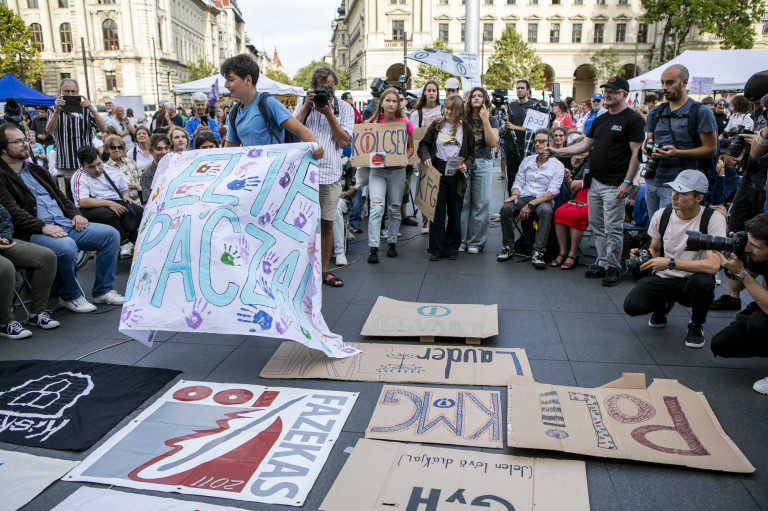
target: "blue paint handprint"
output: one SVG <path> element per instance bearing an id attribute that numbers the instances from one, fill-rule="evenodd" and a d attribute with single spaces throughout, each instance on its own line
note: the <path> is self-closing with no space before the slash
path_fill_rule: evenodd
<path id="1" fill-rule="evenodd" d="M 265 294 L 267 296 L 271 299 L 274 300 L 275 298 L 271 288 L 268 282 L 263 278 L 262 279 L 261 277 L 260 282 L 261 287 Z"/>
<path id="2" fill-rule="evenodd" d="M 260 178 L 256 176 L 245 178 L 234 180 L 227 184 L 227 188 L 232 191 L 243 190 L 249 192 L 251 191 L 260 184 Z"/>
<path id="3" fill-rule="evenodd" d="M 274 265 L 275 267 L 279 261 L 278 256 L 274 252 L 270 251 L 263 257 L 262 263 L 262 268 L 264 273 L 268 274 L 272 273 Z"/>
<path id="4" fill-rule="evenodd" d="M 271 315 L 262 310 L 259 310 L 252 306 L 241 307 L 241 312 L 237 313 L 239 323 L 240 322 L 253 324 L 259 327 L 261 331 L 269 330 L 272 326 L 273 319 Z M 256 327 L 249 329 L 250 332 L 256 332 Z"/>
<path id="5" fill-rule="evenodd" d="M 298 212 L 293 221 L 293 225 L 301 230 L 306 225 L 308 220 L 312 215 L 312 208 L 310 204 L 306 203 L 300 207 Z"/>

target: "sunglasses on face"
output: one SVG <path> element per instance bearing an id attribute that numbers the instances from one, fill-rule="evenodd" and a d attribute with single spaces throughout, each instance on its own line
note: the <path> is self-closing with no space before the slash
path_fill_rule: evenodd
<path id="1" fill-rule="evenodd" d="M 543 145 L 547 144 L 548 140 L 534 140 L 534 145 Z"/>
<path id="2" fill-rule="evenodd" d="M 112 146 L 111 145 L 110 150 L 123 150 L 124 148 L 124 146 Z"/>

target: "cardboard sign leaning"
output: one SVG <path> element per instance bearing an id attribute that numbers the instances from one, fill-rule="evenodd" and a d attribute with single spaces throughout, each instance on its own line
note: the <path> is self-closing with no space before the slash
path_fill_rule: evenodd
<path id="1" fill-rule="evenodd" d="M 644 373 L 624 373 L 623 377 L 598 388 L 565 387 L 539 383 L 523 378 L 511 377 L 508 389 L 508 445 L 515 447 L 546 449 L 604 457 L 636 460 L 731 472 L 752 473 L 755 469 L 722 429 L 704 396 L 682 385 L 675 380 L 657 379 L 646 389 Z"/>
<path id="2" fill-rule="evenodd" d="M 434 217 L 439 190 L 440 180 L 441 174 L 431 166 L 421 165 L 419 169 L 418 179 L 414 201 L 415 206 L 421 210 L 423 216 L 427 218 L 431 221 L 434 221 Z"/>
<path id="3" fill-rule="evenodd" d="M 585 462 L 521 457 L 506 455 L 361 439 L 357 443 L 353 451 L 320 507 L 319 511 L 376 511 L 386 509 L 396 509 L 406 511 L 448 509 L 484 509 L 525 511 L 559 511 L 566 508 L 570 511 L 586 511 L 590 510 L 585 466 Z"/>
<path id="4" fill-rule="evenodd" d="M 294 506 L 302 505 L 337 439 L 357 397 L 357 393 L 218 383 L 181 381 L 125 427 L 92 453 L 84 462 L 63 479 L 67 481 L 86 481 L 134 488 Z"/>
<path id="5" fill-rule="evenodd" d="M 0 488 L 2 488 L 2 497 L 0 501 L 0 510 L 15 510 L 21 508 L 79 463 L 79 461 L 71 461 L 41 457 L 20 452 L 0 450 Z"/>
<path id="6" fill-rule="evenodd" d="M 496 448 L 503 448 L 501 401 L 499 391 L 467 390 L 384 385 L 365 435 L 366 438 L 407 442 L 420 442 Z"/>
<path id="7" fill-rule="evenodd" d="M 414 151 L 413 155 L 409 158 L 408 163 L 415 164 L 419 164 L 421 160 L 418 155 L 418 149 L 420 141 L 423 139 L 428 129 L 428 126 L 425 127 L 415 128 L 412 134 L 413 140 Z"/>
<path id="8" fill-rule="evenodd" d="M 498 314 L 497 305 L 449 304 L 422 303 L 401 301 L 379 296 L 361 331 L 362 335 L 391 337 L 408 336 L 418 336 L 432 341 L 436 337 L 454 337 L 467 338 L 470 344 L 479 343 L 481 339 L 493 336 L 498 334 Z"/>
<path id="9" fill-rule="evenodd" d="M 407 137 L 406 124 L 402 121 L 392 123 L 364 123 L 355 125 L 351 141 L 352 151 L 351 164 L 356 167 L 382 168 L 388 166 L 404 166 L 408 163 L 407 152 Z"/>
<path id="10" fill-rule="evenodd" d="M 510 374 L 531 378 L 531 369 L 524 349 L 515 348 L 445 347 L 434 346 L 374 343 L 349 343 L 353 347 L 362 351 L 354 357 L 345 359 L 331 359 L 316 351 L 307 349 L 295 343 L 282 343 L 259 374 L 261 378 L 292 378 L 411 383 L 493 386 L 506 385 Z"/>

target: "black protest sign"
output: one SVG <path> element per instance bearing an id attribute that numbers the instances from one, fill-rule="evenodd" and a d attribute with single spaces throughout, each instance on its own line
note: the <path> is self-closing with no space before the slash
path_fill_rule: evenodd
<path id="1" fill-rule="evenodd" d="M 0 361 L 0 441 L 14 444 L 55 449 L 80 451 L 88 449 L 124 418 L 176 376 L 180 371 L 68 360 L 59 361 L 31 360 L 33 361 Z"/>

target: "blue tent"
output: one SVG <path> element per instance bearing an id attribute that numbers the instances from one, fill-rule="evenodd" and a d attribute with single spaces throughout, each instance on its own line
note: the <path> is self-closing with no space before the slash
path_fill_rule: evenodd
<path id="1" fill-rule="evenodd" d="M 0 102 L 4 102 L 8 99 L 13 99 L 25 106 L 53 106 L 55 102 L 56 98 L 43 94 L 25 85 L 14 76 L 9 73 L 0 78 Z"/>

